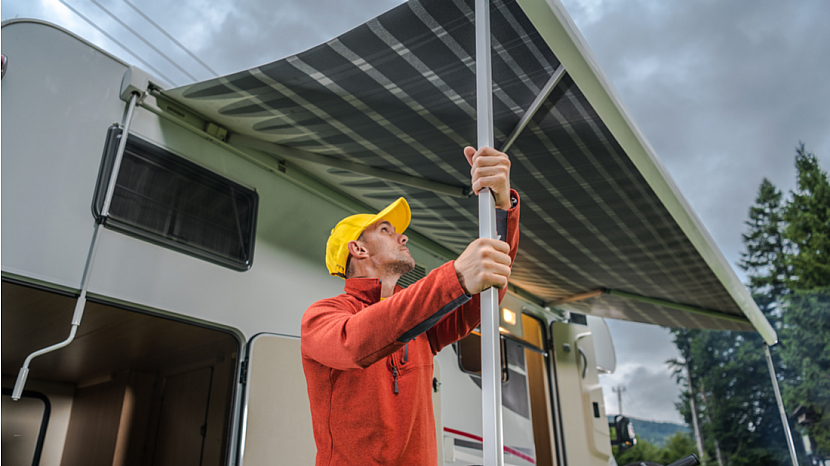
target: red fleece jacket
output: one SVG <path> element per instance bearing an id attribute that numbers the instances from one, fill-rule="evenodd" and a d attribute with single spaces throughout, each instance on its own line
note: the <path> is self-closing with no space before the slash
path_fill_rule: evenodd
<path id="1" fill-rule="evenodd" d="M 428 276 L 405 289 L 397 286 L 394 295 L 380 302 L 381 285 L 379 279 L 346 279 L 345 294 L 316 302 L 304 314 L 301 327 L 302 360 L 307 383 L 317 452 L 316 465 L 435 465 L 437 460 L 436 439 L 432 400 L 433 357 L 442 348 L 465 336 L 480 323 L 480 303 L 478 296 L 468 297 L 458 282 L 452 261 L 430 272 Z M 507 214 L 506 240 L 510 245 L 510 257 L 514 260 L 518 249 L 519 209 L 517 204 Z M 506 290 L 500 290 L 500 301 Z"/>

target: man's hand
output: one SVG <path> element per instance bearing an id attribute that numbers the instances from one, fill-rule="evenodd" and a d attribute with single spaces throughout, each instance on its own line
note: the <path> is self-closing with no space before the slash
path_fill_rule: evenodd
<path id="1" fill-rule="evenodd" d="M 471 166 L 472 188 L 477 195 L 482 188 L 490 188 L 494 195 L 496 208 L 503 210 L 509 210 L 512 206 L 510 195 L 510 161 L 507 155 L 492 148 L 484 147 L 477 151 L 471 145 L 464 148 L 464 154 Z"/>
<path id="2" fill-rule="evenodd" d="M 468 295 L 473 295 L 493 286 L 501 289 L 507 286 L 510 273 L 511 260 L 509 254 L 509 245 L 505 242 L 495 239 L 485 239 L 481 238 L 472 242 L 453 264 L 460 284 Z"/>

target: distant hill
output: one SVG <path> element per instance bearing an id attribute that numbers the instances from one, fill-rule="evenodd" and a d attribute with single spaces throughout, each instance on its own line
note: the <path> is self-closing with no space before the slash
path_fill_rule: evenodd
<path id="1" fill-rule="evenodd" d="M 659 422 L 644 420 L 630 417 L 636 435 L 640 438 L 661 447 L 665 445 L 665 441 L 671 436 L 678 431 L 686 433 L 690 433 L 690 429 L 685 425 L 666 422 Z M 608 416 L 609 422 L 613 422 L 613 416 Z"/>

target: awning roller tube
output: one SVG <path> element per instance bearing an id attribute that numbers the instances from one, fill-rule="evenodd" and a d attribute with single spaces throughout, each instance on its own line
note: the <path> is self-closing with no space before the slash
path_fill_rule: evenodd
<path id="1" fill-rule="evenodd" d="M 697 314 L 713 318 L 750 325 L 753 324 L 744 316 L 734 315 L 701 307 L 674 302 L 658 298 L 649 297 L 618 290 L 605 288 L 592 290 L 575 294 L 546 304 L 550 306 L 556 306 L 592 298 L 605 294 L 655 305 Z"/>
<path id="2" fill-rule="evenodd" d="M 288 158 L 337 168 L 366 175 L 404 185 L 461 198 L 469 197 L 471 193 L 471 186 L 455 186 L 423 178 L 408 175 L 349 161 L 265 141 L 246 135 L 236 133 L 229 136 L 228 143 L 232 146 L 258 150 L 279 158 Z"/>

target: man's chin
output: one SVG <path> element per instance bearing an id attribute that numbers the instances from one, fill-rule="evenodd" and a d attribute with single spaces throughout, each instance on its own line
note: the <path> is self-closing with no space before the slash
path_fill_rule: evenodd
<path id="1" fill-rule="evenodd" d="M 415 266 L 415 261 L 410 256 L 409 258 L 403 259 L 403 258 L 395 262 L 389 266 L 391 272 L 397 275 L 402 276 L 414 270 Z"/>

